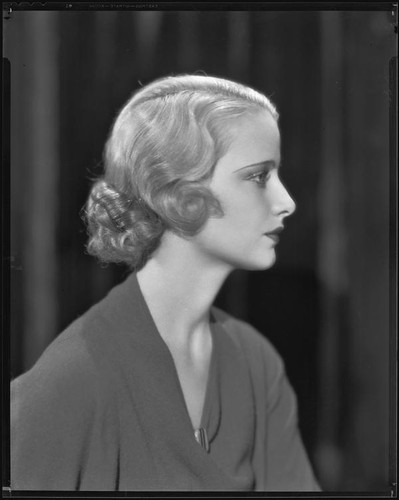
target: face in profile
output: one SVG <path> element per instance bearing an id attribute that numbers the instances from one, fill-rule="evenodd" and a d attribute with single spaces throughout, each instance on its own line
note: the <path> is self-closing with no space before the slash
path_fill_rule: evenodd
<path id="1" fill-rule="evenodd" d="M 280 134 L 276 121 L 268 111 L 262 111 L 255 115 L 247 115 L 235 121 L 232 130 L 233 141 L 227 153 L 217 163 L 209 187 L 221 203 L 225 215 L 220 218 L 210 218 L 200 233 L 193 238 L 202 255 L 214 263 L 224 264 L 231 268 L 254 270 L 266 269 L 273 265 L 276 259 L 276 247 L 279 239 L 278 232 L 283 227 L 285 218 L 294 212 L 296 206 L 279 177 L 280 155 Z"/>

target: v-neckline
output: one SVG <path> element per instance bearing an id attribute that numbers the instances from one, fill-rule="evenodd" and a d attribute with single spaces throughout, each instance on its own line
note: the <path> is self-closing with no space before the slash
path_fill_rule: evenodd
<path id="1" fill-rule="evenodd" d="M 208 372 L 205 393 L 201 415 L 200 422 L 200 427 L 207 428 L 207 421 L 209 413 L 211 406 L 212 400 L 211 396 L 214 385 L 216 383 L 215 379 L 215 375 L 217 352 L 217 341 L 214 329 L 213 330 L 212 319 L 210 322 L 210 332 L 212 340 L 212 348 L 210 360 L 208 368 Z"/>
<path id="2" fill-rule="evenodd" d="M 160 338 L 164 343 L 168 351 L 170 360 L 172 361 L 174 367 L 174 371 L 178 388 L 185 410 L 187 416 L 189 421 L 192 428 L 193 433 L 200 428 L 206 428 L 205 422 L 208 415 L 211 404 L 210 397 L 211 390 L 213 383 L 213 377 L 215 361 L 215 336 L 211 326 L 210 330 L 212 339 L 212 347 L 208 370 L 205 392 L 201 413 L 200 422 L 199 427 L 195 427 L 192 422 L 186 399 L 184 395 L 182 384 L 180 380 L 177 368 L 171 352 L 169 348 L 166 343 L 160 335 Z"/>
<path id="3" fill-rule="evenodd" d="M 197 429 L 193 425 L 186 401 L 176 365 L 171 352 L 167 344 L 160 333 L 147 303 L 138 281 L 137 275 L 134 275 L 134 277 L 139 294 L 147 317 L 152 326 L 152 328 L 164 350 L 168 359 L 172 366 L 178 390 L 186 418 L 192 430 L 194 437 L 194 433 Z M 200 427 L 207 428 L 206 419 L 208 418 L 211 407 L 211 394 L 215 382 L 214 380 L 216 365 L 216 347 L 217 343 L 213 323 L 216 321 L 211 311 L 210 320 L 210 331 L 212 339 L 212 345 L 211 356 L 209 364 L 204 401 L 201 413 L 200 423 Z"/>

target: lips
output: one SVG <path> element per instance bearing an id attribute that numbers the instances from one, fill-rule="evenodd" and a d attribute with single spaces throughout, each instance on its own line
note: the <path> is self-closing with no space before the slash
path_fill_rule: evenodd
<path id="1" fill-rule="evenodd" d="M 284 227 L 285 226 L 280 226 L 278 227 L 272 231 L 265 233 L 266 237 L 267 236 L 277 243 L 279 242 L 279 236 L 277 235 L 283 231 Z"/>

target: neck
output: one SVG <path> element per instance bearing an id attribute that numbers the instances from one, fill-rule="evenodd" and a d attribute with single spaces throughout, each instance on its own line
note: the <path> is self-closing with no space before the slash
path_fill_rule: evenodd
<path id="1" fill-rule="evenodd" d="M 160 247 L 142 269 L 136 273 L 141 290 L 158 329 L 165 341 L 176 345 L 190 347 L 209 334 L 209 317 L 210 309 L 223 283 L 232 269 L 219 262 L 215 262 L 199 253 L 190 242 L 170 233 L 165 233 Z"/>

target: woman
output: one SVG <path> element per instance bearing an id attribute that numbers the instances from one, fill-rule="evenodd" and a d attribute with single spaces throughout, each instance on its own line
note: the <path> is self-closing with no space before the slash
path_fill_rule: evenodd
<path id="1" fill-rule="evenodd" d="M 86 209 L 89 234 L 88 252 L 106 262 L 124 262 L 132 271 L 128 278 L 58 336 L 31 370 L 12 382 L 12 487 L 20 489 L 95 490 L 131 490 L 314 491 L 319 489 L 298 432 L 296 400 L 279 355 L 264 337 L 248 325 L 211 306 L 226 277 L 235 269 L 264 270 L 274 265 L 278 240 L 286 218 L 294 212 L 295 204 L 279 178 L 280 146 L 277 110 L 265 96 L 245 86 L 219 78 L 185 75 L 160 79 L 137 91 L 118 114 L 105 149 L 105 174 L 92 187 Z"/>

